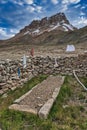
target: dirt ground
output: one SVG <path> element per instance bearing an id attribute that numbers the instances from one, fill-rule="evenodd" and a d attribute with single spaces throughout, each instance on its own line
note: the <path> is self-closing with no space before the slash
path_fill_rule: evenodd
<path id="1" fill-rule="evenodd" d="M 75 47 L 76 51 L 74 52 L 66 52 L 66 47 L 67 45 L 50 46 L 45 46 L 47 45 L 41 46 L 33 46 L 33 45 L 31 46 L 27 45 L 29 46 L 24 45 L 16 46 L 4 47 L 0 47 L 0 60 L 9 59 L 13 59 L 11 60 L 15 59 L 19 59 L 22 58 L 25 53 L 26 56 L 30 56 L 30 52 L 31 48 L 34 48 L 34 56 L 45 56 L 43 57 L 49 56 L 53 57 L 68 56 L 75 56 L 82 53 L 87 52 L 87 45 L 85 44 L 80 44 L 78 45 L 79 44 L 75 45 Z"/>

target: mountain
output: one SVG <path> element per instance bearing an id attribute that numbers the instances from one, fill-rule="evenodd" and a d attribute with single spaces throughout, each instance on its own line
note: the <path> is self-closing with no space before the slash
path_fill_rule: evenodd
<path id="1" fill-rule="evenodd" d="M 53 30 L 69 31 L 72 31 L 76 28 L 72 26 L 67 19 L 64 13 L 57 13 L 57 14 L 52 16 L 48 18 L 46 17 L 40 20 L 36 20 L 32 21 L 30 25 L 25 27 L 24 29 L 20 30 L 20 33 L 24 33 L 22 34 L 25 35 L 29 34 L 33 36 L 39 35 L 44 33 L 45 32 L 49 32 Z"/>
<path id="2" fill-rule="evenodd" d="M 26 26 L 22 29 L 21 29 L 19 33 L 15 35 L 16 36 L 10 39 L 11 40 L 15 41 L 20 41 L 20 39 L 25 39 L 26 42 L 26 40 L 33 41 L 33 38 L 40 37 L 38 36 L 42 35 L 46 33 L 49 33 L 55 30 L 58 31 L 66 32 L 71 31 L 77 30 L 76 29 L 76 28 L 70 24 L 70 23 L 67 19 L 64 13 L 58 13 L 50 17 L 46 17 L 40 20 L 34 20 L 27 26 Z"/>
<path id="3" fill-rule="evenodd" d="M 69 44 L 73 43 L 74 44 L 83 42 L 87 41 L 87 33 L 86 35 L 87 30 L 87 26 L 81 29 L 78 29 L 72 25 L 71 25 L 69 21 L 66 17 L 64 13 L 58 13 L 54 15 L 48 18 L 49 17 L 46 17 L 40 20 L 36 20 L 32 21 L 29 25 L 20 30 L 21 31 L 12 38 L 7 40 L 6 40 L 2 46 L 10 46 L 15 45 L 15 46 L 22 45 L 50 45 L 67 44 L 65 43 Z M 5 44 L 6 42 L 6 45 Z"/>

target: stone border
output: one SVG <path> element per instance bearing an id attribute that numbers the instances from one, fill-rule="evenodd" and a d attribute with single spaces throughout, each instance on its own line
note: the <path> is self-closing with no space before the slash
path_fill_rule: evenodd
<path id="1" fill-rule="evenodd" d="M 30 90 L 22 96 L 14 101 L 14 103 L 18 103 L 17 104 L 22 100 L 33 91 L 33 89 L 37 88 L 38 84 Z M 44 82 L 46 80 L 45 78 Z"/>
<path id="2" fill-rule="evenodd" d="M 20 101 L 22 100 L 29 94 L 33 91 L 33 89 L 37 87 L 38 85 L 38 84 L 30 90 L 22 96 L 19 98 L 15 100 L 13 105 L 9 106 L 9 109 L 14 109 L 15 110 L 27 112 L 37 115 L 37 113 L 38 115 L 37 110 L 34 110 L 28 107 L 30 106 L 26 105 L 19 105 Z"/>
<path id="3" fill-rule="evenodd" d="M 28 105 L 22 105 L 14 104 L 10 106 L 9 105 L 9 109 L 12 109 L 20 111 L 20 110 L 24 112 L 27 112 L 37 115 L 37 111 L 30 108 L 29 107 Z"/>
<path id="4" fill-rule="evenodd" d="M 14 101 L 14 103 L 18 104 L 21 100 L 22 100 L 33 91 L 34 88 L 37 88 L 38 84 L 30 90 L 22 96 Z"/>
<path id="5" fill-rule="evenodd" d="M 29 94 L 31 93 L 32 89 L 30 90 L 22 96 L 14 101 L 14 103 L 18 103 L 17 104 L 22 100 Z"/>
<path id="6" fill-rule="evenodd" d="M 61 88 L 55 88 L 54 92 L 53 93 L 52 98 L 49 99 L 41 108 L 38 113 L 39 117 L 42 119 L 47 119 L 47 118 L 52 107 L 54 102 L 55 102 L 56 99 L 59 93 L 60 89 Z M 62 80 L 63 83 L 65 78 L 65 77 L 63 75 Z"/>
<path id="7" fill-rule="evenodd" d="M 51 97 L 41 108 L 38 114 L 41 119 L 47 119 L 49 113 L 53 105 L 54 101 L 53 97 L 52 99 Z"/>
<path id="8" fill-rule="evenodd" d="M 16 103 L 10 106 L 9 105 L 9 109 L 12 109 L 22 111 L 28 112 L 32 113 L 36 115 L 38 114 L 41 119 L 47 119 L 49 113 L 58 95 L 61 87 L 56 88 L 58 87 L 56 87 L 53 93 L 51 98 L 49 99 L 48 100 L 41 108 L 39 111 L 39 112 L 36 110 L 34 110 L 28 107 L 30 106 L 26 105 L 19 105 L 20 101 L 22 100 L 29 94 L 33 91 L 33 89 L 37 87 L 39 85 L 37 85 L 34 87 L 25 94 L 18 99 L 13 102 Z M 61 85 L 63 84 L 65 78 L 66 77 L 62 76 L 62 82 L 61 80 L 62 84 Z"/>

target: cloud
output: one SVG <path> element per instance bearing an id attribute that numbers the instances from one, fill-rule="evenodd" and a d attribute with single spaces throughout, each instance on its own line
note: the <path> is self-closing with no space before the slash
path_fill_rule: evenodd
<path id="1" fill-rule="evenodd" d="M 61 12 L 65 12 L 68 8 L 68 7 L 65 3 L 63 6 L 62 4 L 61 11 Z"/>
<path id="2" fill-rule="evenodd" d="M 28 9 L 27 10 L 31 13 L 33 13 L 35 11 L 35 7 L 30 6 L 26 8 Z"/>
<path id="3" fill-rule="evenodd" d="M 83 11 L 82 13 L 81 11 L 80 16 L 85 16 L 86 15 Z"/>
<path id="4" fill-rule="evenodd" d="M 82 25 L 87 26 L 87 18 L 83 16 L 79 17 L 77 18 L 79 19 L 77 19 L 72 22 L 74 26 L 77 26 L 79 28 L 83 27 L 84 26 Z"/>
<path id="5" fill-rule="evenodd" d="M 13 3 L 14 4 L 23 5 L 25 3 L 23 1 L 19 0 L 6 0 L 8 1 L 4 0 L 0 0 L 1 5 L 2 4 L 5 4 L 9 2 Z"/>
<path id="6" fill-rule="evenodd" d="M 61 12 L 62 11 L 63 12 L 69 9 L 70 10 L 68 7 L 70 4 L 76 4 L 80 2 L 82 0 L 62 0 Z M 81 5 L 79 4 L 74 7 L 77 8 Z"/>
<path id="7" fill-rule="evenodd" d="M 79 26 L 81 24 L 87 25 L 87 18 L 83 17 L 84 16 L 81 16 L 79 21 L 78 22 Z"/>
<path id="8" fill-rule="evenodd" d="M 6 0 L 8 1 L 4 0 L 0 0 L 0 3 L 4 4 L 9 2 L 20 5 L 20 6 L 26 4 L 30 5 L 34 3 L 34 1 L 32 0 Z"/>
<path id="9" fill-rule="evenodd" d="M 78 5 L 74 6 L 74 8 L 78 8 L 82 6 L 80 4 L 76 4 Z"/>
<path id="10" fill-rule="evenodd" d="M 0 27 L 0 39 L 3 39 L 1 40 L 6 39 L 7 39 L 14 36 L 14 34 L 12 33 L 9 34 L 7 31 L 7 29 L 5 28 Z"/>
<path id="11" fill-rule="evenodd" d="M 58 0 L 52 0 L 50 1 L 54 4 L 58 4 Z"/>
<path id="12" fill-rule="evenodd" d="M 41 13 L 43 8 L 41 7 L 43 6 L 39 6 L 35 4 L 31 5 L 29 5 L 26 9 L 31 13 L 35 12 L 40 13 Z"/>
<path id="13" fill-rule="evenodd" d="M 62 3 L 65 4 L 76 4 L 80 2 L 82 0 L 62 0 Z"/>
<path id="14" fill-rule="evenodd" d="M 33 4 L 35 2 L 32 0 L 25 0 L 26 4 Z"/>
<path id="15" fill-rule="evenodd" d="M 9 31 L 11 32 L 9 33 L 15 34 L 19 32 L 18 29 L 11 28 Z"/>
<path id="16" fill-rule="evenodd" d="M 34 17 L 33 20 L 41 20 L 41 18 L 37 16 L 38 17 Z"/>
<path id="17" fill-rule="evenodd" d="M 42 7 L 41 6 L 37 6 L 36 9 L 36 10 L 39 14 L 42 10 Z"/>
<path id="18" fill-rule="evenodd" d="M 32 6 L 28 6 L 26 9 L 31 13 L 36 12 L 41 13 L 42 11 L 42 7 L 40 6 L 34 5 Z"/>
<path id="19" fill-rule="evenodd" d="M 82 6 L 81 9 L 85 9 L 86 7 L 87 6 Z"/>
<path id="20" fill-rule="evenodd" d="M 12 3 L 20 5 L 20 6 L 24 4 L 22 1 L 18 1 L 14 0 L 15 1 L 11 1 Z"/>

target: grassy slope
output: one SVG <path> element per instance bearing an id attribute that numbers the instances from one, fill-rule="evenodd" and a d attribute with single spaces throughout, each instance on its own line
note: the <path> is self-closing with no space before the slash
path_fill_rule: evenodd
<path id="1" fill-rule="evenodd" d="M 17 98 L 30 89 L 35 85 L 40 82 L 47 77 L 45 76 L 40 76 L 34 78 L 26 84 L 25 84 L 23 88 L 17 89 L 13 92 L 9 92 L 7 98 L 3 99 L 0 96 L 0 124 L 3 129 L 4 130 L 86 130 L 87 128 L 87 115 L 86 117 L 87 111 L 84 109 L 84 105 L 79 105 L 77 101 L 81 100 L 83 99 L 80 99 L 80 94 L 87 94 L 83 90 L 75 80 L 73 77 L 66 76 L 64 83 L 61 89 L 58 97 L 53 107 L 47 120 L 40 120 L 39 117 L 28 113 L 16 111 L 10 110 L 8 110 L 8 106 Z M 75 99 L 76 104 L 75 104 L 69 103 L 74 100 Z M 80 100 L 77 100 L 77 96 L 79 99 Z M 87 80 L 86 78 L 85 80 Z M 85 98 L 86 100 L 86 97 Z"/>

